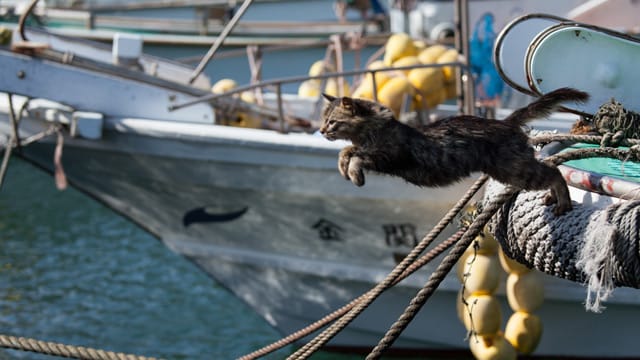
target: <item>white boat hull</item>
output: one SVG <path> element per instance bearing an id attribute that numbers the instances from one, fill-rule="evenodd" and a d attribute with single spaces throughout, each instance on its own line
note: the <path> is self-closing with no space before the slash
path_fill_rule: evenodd
<path id="1" fill-rule="evenodd" d="M 251 307 L 283 334 L 288 334 L 315 321 L 370 289 L 392 269 L 398 259 L 439 220 L 468 187 L 472 180 L 444 189 L 420 189 L 393 178 L 369 175 L 366 186 L 358 188 L 340 177 L 336 169 L 337 153 L 344 144 L 328 142 L 322 138 L 303 134 L 284 135 L 270 131 L 233 128 L 220 126 L 131 119 L 107 120 L 101 141 L 66 138 L 63 156 L 65 173 L 72 184 L 142 226 L 163 241 L 168 247 L 192 260 Z M 536 314 L 542 317 L 544 333 L 536 354 L 549 356 L 628 357 L 638 355 L 634 336 L 640 328 L 633 320 L 640 317 L 640 298 L 636 292 L 618 288 L 603 314 L 586 313 L 583 306 L 586 290 L 578 284 L 545 277 L 546 302 Z M 456 297 L 461 284 L 453 274 L 447 278 L 392 349 L 397 352 L 434 353 L 467 351 L 466 331 L 456 315 Z M 367 351 L 374 346 L 436 266 L 436 261 L 386 293 L 350 326 L 329 343 L 331 349 Z M 24 148 L 21 156 L 51 171 L 54 143 L 45 141 Z M 24 118 L 20 127 L 24 137 L 46 128 L 42 121 Z M 0 118 L 0 133 L 11 133 L 5 113 Z M 511 311 L 502 295 L 503 325 Z"/>

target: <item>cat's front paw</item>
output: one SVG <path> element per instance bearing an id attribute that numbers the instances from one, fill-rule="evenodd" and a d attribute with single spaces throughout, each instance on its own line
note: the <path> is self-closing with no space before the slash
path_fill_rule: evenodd
<path id="1" fill-rule="evenodd" d="M 338 168 L 340 173 L 345 179 L 350 180 L 349 173 L 348 175 L 349 169 L 349 164 L 353 155 L 354 151 L 354 146 L 347 146 L 339 153 Z"/>
<path id="2" fill-rule="evenodd" d="M 350 179 L 348 173 L 349 163 L 351 159 L 351 157 L 340 155 L 338 162 L 338 168 L 340 173 L 344 178 L 348 180 Z"/>
<path id="3" fill-rule="evenodd" d="M 364 172 L 362 166 L 362 159 L 356 156 L 350 157 L 350 159 L 347 171 L 348 178 L 357 186 L 363 186 L 365 182 Z"/>

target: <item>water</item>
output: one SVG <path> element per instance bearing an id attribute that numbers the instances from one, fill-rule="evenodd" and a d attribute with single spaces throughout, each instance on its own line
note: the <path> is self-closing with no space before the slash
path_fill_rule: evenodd
<path id="1" fill-rule="evenodd" d="M 168 359 L 233 359 L 279 339 L 280 335 L 246 306 L 187 260 L 171 252 L 152 236 L 100 204 L 74 189 L 56 191 L 52 177 L 26 163 L 14 158 L 10 165 L 5 185 L 0 193 L 0 333 Z M 0 349 L 0 359 L 49 359 L 53 357 L 19 351 Z M 317 357 L 327 359 L 354 359 L 359 357 L 324 353 Z M 271 359 L 282 359 L 294 349 L 288 348 L 272 355 Z"/>

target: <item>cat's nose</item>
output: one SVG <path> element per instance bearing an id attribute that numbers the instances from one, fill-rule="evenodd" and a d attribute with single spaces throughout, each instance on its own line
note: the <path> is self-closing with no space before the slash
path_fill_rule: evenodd
<path id="1" fill-rule="evenodd" d="M 326 130 L 324 127 L 321 127 L 319 130 L 319 131 L 321 134 L 325 134 Z"/>

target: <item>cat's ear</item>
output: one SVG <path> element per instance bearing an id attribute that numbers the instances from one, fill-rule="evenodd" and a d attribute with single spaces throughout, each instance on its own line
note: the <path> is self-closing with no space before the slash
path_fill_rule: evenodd
<path id="1" fill-rule="evenodd" d="M 325 93 L 322 93 L 322 95 L 324 98 L 330 102 L 333 102 L 336 98 L 336 97 L 329 95 Z"/>
<path id="2" fill-rule="evenodd" d="M 356 112 L 356 104 L 352 98 L 346 97 L 342 97 L 341 100 L 341 106 L 346 110 L 351 112 L 353 116 Z"/>

